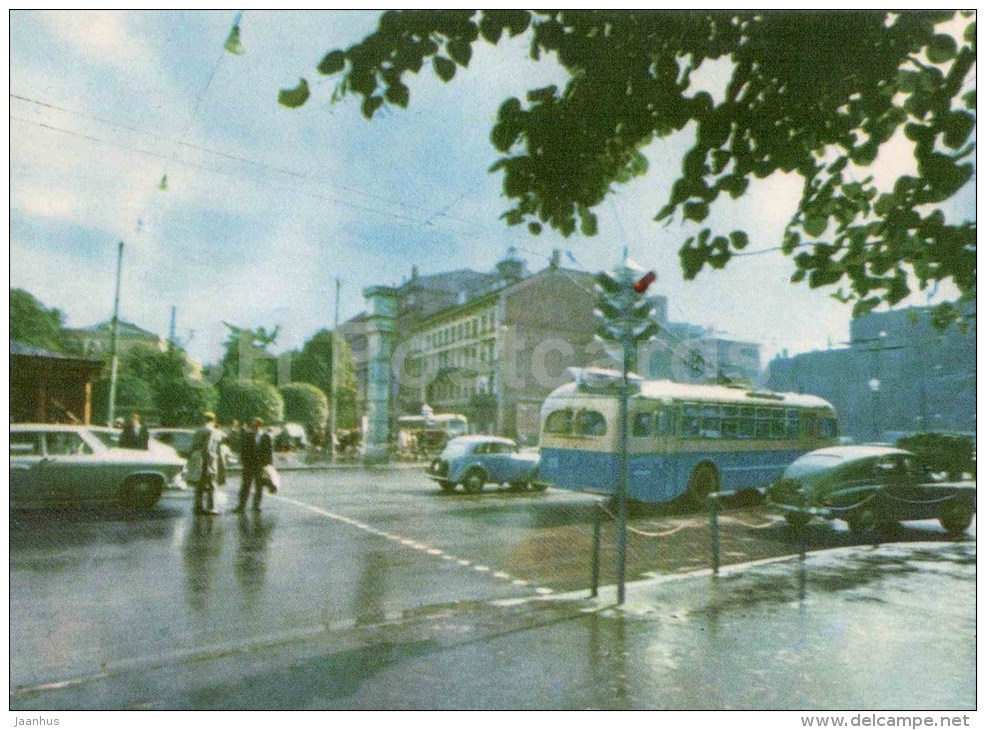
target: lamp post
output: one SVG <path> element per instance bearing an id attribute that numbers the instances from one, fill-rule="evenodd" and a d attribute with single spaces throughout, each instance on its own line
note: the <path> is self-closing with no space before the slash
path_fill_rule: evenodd
<path id="1" fill-rule="evenodd" d="M 118 245 L 118 252 L 113 312 L 111 323 L 110 360 L 110 378 L 108 399 L 107 420 L 108 425 L 112 426 L 115 420 L 115 405 L 118 370 L 118 339 L 119 317 L 120 289 L 124 243 L 121 239 Z"/>

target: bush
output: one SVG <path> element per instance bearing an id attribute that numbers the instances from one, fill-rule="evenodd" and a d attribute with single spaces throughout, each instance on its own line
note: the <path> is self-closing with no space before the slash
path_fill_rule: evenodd
<path id="1" fill-rule="evenodd" d="M 324 425 L 328 419 L 329 411 L 328 400 L 325 394 L 316 386 L 308 383 L 294 383 L 281 388 L 280 393 L 284 402 L 284 420 L 306 425 Z"/>
<path id="2" fill-rule="evenodd" d="M 949 434 L 923 433 L 902 438 L 896 443 L 899 448 L 913 452 L 930 472 L 947 472 L 949 479 L 956 480 L 961 479 L 964 472 L 974 472 L 974 452 L 972 439 L 967 436 Z"/>
<path id="3" fill-rule="evenodd" d="M 228 423 L 235 419 L 244 423 L 258 416 L 268 424 L 283 421 L 284 401 L 277 389 L 272 385 L 260 382 L 250 382 L 242 383 L 233 381 L 221 383 L 217 414 L 220 423 Z"/>

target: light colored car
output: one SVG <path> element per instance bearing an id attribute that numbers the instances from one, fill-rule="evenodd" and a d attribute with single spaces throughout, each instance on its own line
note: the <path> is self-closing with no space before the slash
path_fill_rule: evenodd
<path id="1" fill-rule="evenodd" d="M 12 508 L 36 508 L 97 503 L 115 504 L 134 509 L 150 509 L 160 498 L 165 488 L 182 470 L 185 462 L 173 453 L 155 450 L 128 450 L 107 445 L 108 433 L 99 436 L 88 427 L 50 424 L 11 424 L 10 429 L 10 502 Z"/>
<path id="2" fill-rule="evenodd" d="M 767 488 L 767 502 L 783 513 L 788 522 L 796 526 L 803 525 L 814 516 L 844 520 L 853 531 L 875 527 L 883 531 L 891 530 L 899 521 L 937 519 L 948 534 L 960 534 L 970 527 L 976 507 L 976 492 L 974 484 L 930 482 L 926 480 L 926 470 L 913 453 L 892 447 L 862 445 L 830 447 L 809 452 L 791 463 L 780 478 Z"/>
<path id="3" fill-rule="evenodd" d="M 119 444 L 122 433 L 122 429 L 106 426 L 87 426 L 88 430 L 103 442 L 109 448 L 119 448 Z M 172 446 L 155 438 L 149 431 L 148 446 L 148 451 L 153 453 L 157 456 L 185 461 L 184 457 Z M 180 473 L 175 475 L 167 485 L 165 489 L 176 490 L 186 490 L 188 486 L 184 478 L 184 468 Z"/>
<path id="4" fill-rule="evenodd" d="M 545 485 L 537 483 L 535 479 L 540 455 L 534 451 L 520 451 L 513 440 L 501 437 L 475 435 L 457 437 L 448 442 L 444 450 L 429 466 L 428 476 L 437 482 L 442 491 L 452 492 L 459 483 L 468 494 L 479 494 L 487 483 L 497 483 L 508 484 L 516 488 L 527 487 L 539 491 L 544 489 Z"/>

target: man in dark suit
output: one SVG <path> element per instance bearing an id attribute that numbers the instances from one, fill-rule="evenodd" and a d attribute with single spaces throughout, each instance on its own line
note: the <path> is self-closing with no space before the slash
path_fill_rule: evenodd
<path id="1" fill-rule="evenodd" d="M 129 422 L 124 426 L 119 443 L 120 448 L 148 450 L 149 436 L 148 430 L 142 422 L 139 413 L 132 413 Z"/>
<path id="2" fill-rule="evenodd" d="M 243 431 L 240 442 L 240 459 L 242 470 L 242 479 L 237 509 L 232 510 L 236 513 L 243 513 L 250 495 L 251 487 L 253 488 L 252 510 L 259 512 L 263 491 L 262 477 L 264 468 L 273 463 L 273 444 L 270 436 L 264 431 L 262 418 L 253 418 L 250 429 Z"/>

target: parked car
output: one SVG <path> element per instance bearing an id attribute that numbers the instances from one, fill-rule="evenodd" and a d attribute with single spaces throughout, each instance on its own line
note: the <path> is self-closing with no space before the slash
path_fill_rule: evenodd
<path id="1" fill-rule="evenodd" d="M 905 520 L 937 519 L 949 534 L 960 534 L 970 526 L 976 507 L 976 492 L 973 484 L 932 482 L 926 480 L 927 470 L 911 452 L 891 447 L 877 446 L 837 446 L 809 452 L 790 464 L 781 477 L 767 488 L 767 501 L 782 512 L 791 525 L 804 525 L 814 516 L 844 520 L 853 531 L 875 527 L 886 530 Z"/>
<path id="2" fill-rule="evenodd" d="M 513 440 L 499 437 L 475 435 L 458 437 L 450 440 L 440 455 L 432 461 L 428 469 L 428 475 L 444 492 L 452 492 L 459 483 L 467 493 L 474 494 L 480 493 L 487 483 L 503 483 L 519 488 L 523 487 L 541 491 L 546 486 L 536 482 L 536 472 L 540 455 L 536 452 L 521 452 Z"/>
<path id="3" fill-rule="evenodd" d="M 91 503 L 111 503 L 134 509 L 149 509 L 156 504 L 165 488 L 182 470 L 185 462 L 176 455 L 156 450 L 128 450 L 110 446 L 89 428 L 81 426 L 42 424 L 12 424 L 10 428 L 10 502 L 12 508 L 50 507 Z"/>
<path id="4" fill-rule="evenodd" d="M 160 442 L 168 445 L 175 449 L 180 456 L 184 458 L 188 457 L 195 431 L 194 429 L 154 427 L 149 429 L 149 435 L 154 439 Z"/>
<path id="5" fill-rule="evenodd" d="M 97 426 L 88 426 L 89 431 L 103 442 L 108 448 L 118 448 L 122 432 L 120 428 Z M 148 444 L 148 451 L 165 458 L 171 458 L 185 461 L 185 457 L 181 456 L 174 447 L 157 439 L 153 435 L 149 435 Z M 184 478 L 184 469 L 180 473 L 176 474 L 166 486 L 167 489 L 178 490 L 184 490 L 188 486 Z"/>

